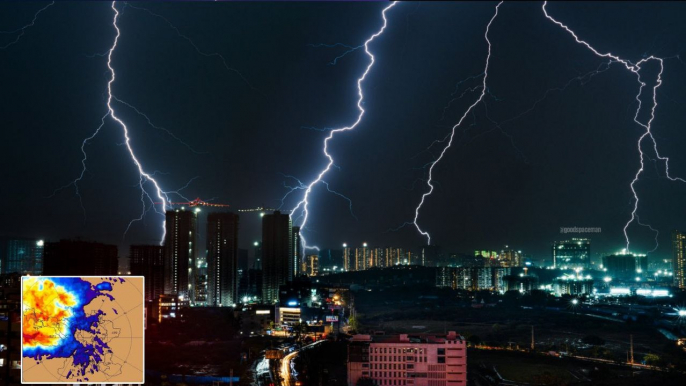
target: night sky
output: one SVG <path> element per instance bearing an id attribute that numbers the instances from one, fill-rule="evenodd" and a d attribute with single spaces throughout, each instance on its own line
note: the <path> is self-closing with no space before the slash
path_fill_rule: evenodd
<path id="1" fill-rule="evenodd" d="M 381 27 L 383 3 L 259 3 L 132 3 L 167 18 L 178 30 L 146 11 L 119 4 L 121 37 L 112 59 L 117 78 L 112 92 L 187 143 L 183 145 L 123 104 L 113 102 L 117 113 L 129 127 L 133 147 L 147 172 L 154 172 L 164 190 L 176 190 L 197 176 L 181 194 L 231 205 L 232 209 L 279 206 L 281 198 L 296 182 L 285 174 L 309 183 L 324 166 L 322 143 L 326 128 L 346 126 L 356 120 L 357 81 L 370 59 L 359 49 L 329 64 L 347 48 L 316 46 L 321 43 L 358 46 Z M 551 241 L 580 236 L 590 236 L 594 255 L 624 248 L 623 226 L 630 217 L 634 199 L 628 186 L 640 164 L 636 141 L 644 130 L 633 122 L 638 88 L 637 77 L 618 64 L 611 65 L 575 42 L 571 36 L 543 16 L 540 3 L 504 3 L 491 28 L 492 53 L 487 96 L 457 131 L 454 145 L 433 172 L 437 187 L 421 212 L 420 223 L 447 253 L 500 248 L 507 244 L 537 258 L 549 257 Z M 106 111 L 108 73 L 104 56 L 115 37 L 110 2 L 58 3 L 44 11 L 16 44 L 0 50 L 0 156 L 2 160 L 0 198 L 0 236 L 42 237 L 51 240 L 76 237 L 116 244 L 124 257 L 130 244 L 159 242 L 162 217 L 151 211 L 122 238 L 128 222 L 142 213 L 137 173 L 124 146 L 121 128 L 108 117 L 99 135 L 86 146 L 88 171 L 79 186 L 86 217 L 72 186 L 51 194 L 80 175 L 82 141 L 94 132 Z M 488 47 L 483 35 L 497 3 L 402 3 L 388 11 L 388 29 L 369 46 L 377 60 L 364 84 L 366 116 L 356 130 L 337 136 L 331 147 L 337 166 L 325 178 L 331 188 L 352 198 L 354 218 L 346 201 L 318 186 L 311 197 L 308 240 L 322 247 L 338 248 L 342 243 L 415 248 L 425 243 L 412 226 L 387 232 L 414 218 L 414 210 L 426 188 L 426 164 L 439 155 L 441 143 L 426 151 L 434 140 L 443 138 L 481 91 L 468 91 L 480 84 Z M 686 3 L 550 3 L 549 12 L 602 52 L 610 51 L 635 62 L 647 55 L 666 57 L 653 131 L 662 155 L 670 157 L 670 173 L 686 177 L 686 108 L 686 65 L 676 55 L 686 55 Z M 686 228 L 686 184 L 665 180 L 664 163 L 651 158 L 636 188 L 641 198 L 639 218 L 660 231 L 658 257 L 671 255 L 670 230 Z M 0 30 L 14 30 L 28 23 L 45 3 L 0 3 Z M 258 214 L 241 214 L 241 248 L 260 238 Z M 633 252 L 653 250 L 654 234 L 635 223 L 630 229 Z M 600 235 L 560 234 L 560 227 L 602 227 Z M 650 87 L 655 81 L 657 67 L 648 65 L 641 74 Z M 283 209 L 291 209 L 303 194 L 297 190 L 286 201 Z M 12 42 L 18 33 L 0 34 L 0 47 Z M 229 70 L 218 55 L 202 55 L 178 32 L 191 39 L 201 52 L 222 54 Z M 571 81 L 599 68 L 600 73 Z"/>

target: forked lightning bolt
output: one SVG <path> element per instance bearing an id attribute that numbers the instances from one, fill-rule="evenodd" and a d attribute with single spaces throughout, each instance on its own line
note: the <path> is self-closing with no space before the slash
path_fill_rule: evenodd
<path id="1" fill-rule="evenodd" d="M 646 223 L 640 222 L 637 212 L 638 211 L 639 199 L 635 186 L 644 170 L 644 155 L 642 147 L 643 141 L 648 137 L 652 144 L 653 150 L 657 159 L 664 161 L 666 178 L 672 181 L 686 182 L 684 179 L 677 177 L 672 177 L 669 172 L 669 158 L 660 155 L 656 141 L 651 131 L 651 127 L 652 123 L 655 118 L 655 111 L 657 107 L 657 90 L 662 84 L 662 76 L 664 69 L 664 59 L 653 56 L 646 57 L 635 63 L 617 56 L 611 53 L 601 53 L 585 41 L 579 38 L 569 27 L 555 19 L 548 13 L 546 7 L 548 2 L 544 2 L 542 8 L 545 15 L 548 19 L 569 33 L 574 39 L 578 43 L 584 46 L 597 56 L 611 59 L 611 60 L 622 64 L 628 70 L 636 75 L 639 88 L 635 98 L 638 103 L 634 117 L 634 121 L 646 131 L 638 139 L 637 146 L 640 157 L 640 166 L 630 184 L 630 188 L 634 197 L 634 203 L 630 219 L 624 226 L 623 230 L 626 242 L 626 250 L 630 251 L 630 240 L 628 234 L 628 228 L 635 220 L 639 225 L 647 227 L 656 233 L 656 250 L 657 246 L 657 237 L 658 231 Z M 659 65 L 659 71 L 656 78 L 655 84 L 652 88 L 652 105 L 650 108 L 649 118 L 644 122 L 639 121 L 639 115 L 642 108 L 641 96 L 647 84 L 642 80 L 640 72 L 643 65 L 650 62 L 657 62 Z"/>
<path id="2" fill-rule="evenodd" d="M 415 216 L 412 223 L 416 228 L 420 234 L 427 238 L 427 244 L 431 244 L 431 237 L 428 232 L 421 229 L 418 222 L 420 211 L 428 196 L 432 194 L 434 190 L 433 173 L 435 167 L 441 160 L 452 145 L 456 132 L 470 112 L 481 102 L 488 91 L 487 85 L 488 71 L 491 54 L 491 43 L 488 36 L 491 25 L 498 15 L 499 7 L 503 4 L 502 0 L 495 8 L 495 13 L 487 25 L 484 37 L 488 45 L 488 52 L 485 65 L 482 84 L 481 88 L 481 92 L 477 100 L 470 105 L 458 121 L 452 128 L 451 132 L 446 138 L 448 141 L 439 155 L 430 165 L 428 175 L 426 182 L 430 189 L 422 195 L 419 205 L 415 208 Z M 439 142 L 444 142 L 445 140 Z"/>
<path id="3" fill-rule="evenodd" d="M 0 34 L 17 34 L 17 36 L 11 41 L 4 45 L 0 46 L 0 50 L 3 50 L 19 42 L 19 41 L 25 34 L 26 30 L 34 26 L 37 19 L 39 15 L 50 7 L 54 5 L 54 0 L 42 8 L 37 11 L 32 18 L 31 22 L 17 29 L 8 31 L 0 31 Z"/>
<path id="4" fill-rule="evenodd" d="M 128 231 L 132 223 L 141 219 L 146 214 L 145 197 L 153 206 L 155 201 L 159 201 L 162 206 L 161 211 L 155 211 L 163 215 L 167 208 L 168 194 L 173 192 L 166 192 L 162 190 L 158 182 L 154 177 L 156 172 L 150 173 L 146 172 L 134 151 L 132 147 L 128 128 L 121 118 L 118 117 L 113 106 L 113 101 L 118 101 L 113 93 L 112 87 L 116 79 L 116 74 L 112 62 L 112 58 L 118 44 L 121 32 L 117 23 L 120 14 L 116 7 L 116 2 L 112 1 L 111 6 L 114 14 L 113 18 L 112 25 L 116 32 L 113 43 L 106 55 L 107 59 L 107 66 L 110 76 L 107 85 L 107 102 L 106 104 L 107 112 L 101 119 L 101 123 L 92 135 L 88 137 L 82 142 L 81 149 L 83 156 L 81 161 L 82 167 L 81 173 L 75 180 L 64 186 L 56 190 L 54 194 L 58 191 L 73 185 L 80 202 L 85 217 L 85 209 L 82 203 L 78 185 L 82 180 L 86 172 L 87 153 L 85 147 L 98 135 L 105 125 L 105 121 L 109 116 L 122 130 L 124 140 L 123 144 L 137 169 L 139 176 L 138 186 L 141 188 L 141 200 L 143 207 L 140 217 L 132 220 L 125 230 Z M 146 185 L 152 185 L 157 199 L 153 200 L 146 189 Z M 160 243 L 164 242 L 165 230 L 165 225 L 163 220 L 162 227 L 162 235 Z"/>
<path id="5" fill-rule="evenodd" d="M 112 105 L 113 98 L 112 86 L 116 79 L 115 71 L 112 65 L 112 56 L 117 46 L 121 33 L 117 23 L 119 13 L 116 7 L 116 2 L 113 1 L 111 7 L 114 12 L 113 25 L 116 31 L 116 35 L 113 44 L 108 52 L 107 59 L 107 66 L 110 72 L 111 77 L 107 85 L 108 98 L 107 99 L 107 107 L 109 112 L 109 116 L 121 126 L 124 135 L 126 148 L 139 173 L 139 186 L 146 195 L 144 185 L 148 182 L 152 183 L 156 194 L 162 205 L 162 212 L 166 212 L 168 198 L 166 193 L 160 187 L 158 182 L 154 179 L 152 175 L 146 172 L 136 156 L 131 144 L 128 128 L 124 122 L 118 117 Z M 166 232 L 165 222 L 163 220 L 162 227 L 162 236 L 159 245 L 163 244 Z"/>
<path id="6" fill-rule="evenodd" d="M 328 144 L 336 135 L 336 134 L 352 130 L 359 125 L 365 113 L 365 109 L 361 106 L 364 98 L 362 84 L 373 66 L 375 61 L 374 56 L 369 50 L 369 44 L 384 32 L 387 26 L 387 20 L 386 15 L 387 11 L 394 7 L 398 3 L 394 2 L 382 10 L 383 25 L 379 30 L 365 41 L 364 45 L 364 51 L 370 59 L 369 63 L 361 77 L 357 80 L 358 96 L 357 107 L 359 111 L 357 118 L 352 125 L 345 127 L 330 130 L 329 134 L 324 140 L 323 152 L 328 161 L 326 166 L 308 186 L 307 184 L 303 199 L 299 201 L 291 212 L 292 217 L 298 210 L 302 210 L 302 221 L 300 225 L 302 244 L 305 249 L 313 249 L 320 250 L 315 246 L 308 246 L 304 235 L 309 215 L 308 200 L 313 188 L 319 183 L 323 182 L 323 178 L 334 165 L 334 160 L 332 156 L 328 151 Z"/>

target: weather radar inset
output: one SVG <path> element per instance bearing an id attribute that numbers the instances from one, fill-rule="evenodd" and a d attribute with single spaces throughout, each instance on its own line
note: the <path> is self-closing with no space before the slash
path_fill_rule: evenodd
<path id="1" fill-rule="evenodd" d="M 40 277 L 24 276 L 22 280 L 22 383 L 144 383 L 144 298 L 143 277 Z"/>

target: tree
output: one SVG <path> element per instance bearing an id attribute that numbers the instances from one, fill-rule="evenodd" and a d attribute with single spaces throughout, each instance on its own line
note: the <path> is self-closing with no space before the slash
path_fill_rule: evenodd
<path id="1" fill-rule="evenodd" d="M 651 353 L 644 355 L 644 361 L 646 365 L 651 365 L 656 366 L 660 364 L 661 360 L 661 359 L 658 355 Z"/>

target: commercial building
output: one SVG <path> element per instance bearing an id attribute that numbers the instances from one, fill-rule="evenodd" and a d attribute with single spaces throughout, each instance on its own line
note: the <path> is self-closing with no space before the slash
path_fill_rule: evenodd
<path id="1" fill-rule="evenodd" d="M 269 304 L 275 303 L 278 299 L 280 286 L 292 280 L 294 271 L 293 250 L 293 236 L 291 219 L 289 215 L 276 211 L 271 214 L 267 214 L 262 217 L 262 299 L 264 303 Z"/>
<path id="2" fill-rule="evenodd" d="M 686 233 L 676 230 L 672 232 L 673 255 L 672 262 L 673 276 L 674 280 L 673 285 L 681 289 L 686 289 Z"/>
<path id="3" fill-rule="evenodd" d="M 195 275 L 197 251 L 196 241 L 197 215 L 196 211 L 180 209 L 166 211 L 166 231 L 164 243 L 165 249 L 165 261 L 164 290 L 165 294 L 180 296 L 183 299 L 194 302 L 195 298 Z"/>
<path id="4" fill-rule="evenodd" d="M 138 276 L 144 276 L 145 298 L 146 302 L 152 302 L 164 293 L 164 247 L 157 245 L 132 245 L 130 248 L 129 259 L 130 257 L 130 269 L 131 275 Z"/>
<path id="5" fill-rule="evenodd" d="M 257 334 L 260 334 L 264 331 L 268 330 L 273 322 L 275 322 L 275 307 L 272 305 L 262 305 L 252 304 L 250 305 L 245 305 L 241 310 L 236 310 L 236 314 L 240 322 L 240 333 L 246 336 Z"/>
<path id="6" fill-rule="evenodd" d="M 207 287 L 208 299 L 207 304 L 211 306 L 230 306 L 236 303 L 238 291 L 238 243 L 239 215 L 230 212 L 208 213 L 207 232 Z"/>
<path id="7" fill-rule="evenodd" d="M 168 319 L 182 318 L 184 309 L 189 307 L 189 300 L 175 295 L 163 294 L 156 299 L 153 305 L 151 314 L 153 320 L 157 320 L 158 324 Z"/>
<path id="8" fill-rule="evenodd" d="M 8 239 L 6 240 L 0 240 L 0 273 L 6 274 L 11 273 L 16 273 L 34 275 L 42 275 L 43 269 L 44 241 L 35 239 Z"/>
<path id="9" fill-rule="evenodd" d="M 370 378 L 376 385 L 383 386 L 391 385 L 436 386 L 455 386 L 467 384 L 467 352 L 465 338 L 452 331 L 445 335 L 413 334 L 387 335 L 354 335 L 348 349 L 348 386 L 355 386 L 361 378 Z"/>
<path id="10" fill-rule="evenodd" d="M 93 242 L 89 242 L 77 240 L 61 240 L 58 242 L 44 242 L 44 267 L 43 274 L 47 276 L 85 276 L 89 275 L 98 276 L 109 276 L 118 274 L 118 251 L 116 246 Z"/>
<path id="11" fill-rule="evenodd" d="M 554 268 L 569 269 L 577 269 L 575 268 L 587 269 L 590 267 L 591 247 L 591 240 L 584 238 L 574 238 L 570 240 L 560 241 L 556 241 L 553 243 L 552 250 L 553 264 Z"/>

